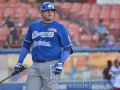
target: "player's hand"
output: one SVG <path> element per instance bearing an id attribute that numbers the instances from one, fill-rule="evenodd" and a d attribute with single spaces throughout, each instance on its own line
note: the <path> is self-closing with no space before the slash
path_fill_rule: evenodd
<path id="1" fill-rule="evenodd" d="M 61 73 L 63 69 L 64 62 L 60 61 L 56 64 L 55 65 L 55 70 L 52 72 L 56 75 L 61 74 Z"/>
<path id="2" fill-rule="evenodd" d="M 19 71 L 22 66 L 22 64 L 21 63 L 17 63 L 14 68 L 16 70 L 14 71 Z"/>
<path id="3" fill-rule="evenodd" d="M 112 73 L 111 77 L 114 81 L 115 79 L 115 75 L 113 74 Z"/>

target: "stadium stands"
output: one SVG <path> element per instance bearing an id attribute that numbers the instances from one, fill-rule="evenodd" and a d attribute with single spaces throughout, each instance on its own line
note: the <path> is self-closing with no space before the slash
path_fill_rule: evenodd
<path id="1" fill-rule="evenodd" d="M 69 22 L 66 20 L 60 20 L 60 23 L 64 24 L 66 27 L 67 29 L 69 26 Z"/>
<path id="2" fill-rule="evenodd" d="M 23 35 L 26 35 L 28 30 L 28 27 L 23 27 L 22 30 Z"/>
<path id="3" fill-rule="evenodd" d="M 77 40 L 77 41 L 81 41 L 80 40 L 79 27 L 79 25 L 75 23 L 70 23 L 72 24 L 69 24 L 68 30 L 70 37 L 71 37 Z"/>
<path id="4" fill-rule="evenodd" d="M 79 31 L 85 21 L 88 21 L 91 26 L 91 28 L 96 24 L 98 24 L 99 19 L 103 19 L 104 20 L 104 24 L 109 31 L 110 31 L 111 37 L 113 39 L 117 42 L 117 39 L 120 35 L 120 5 L 118 4 L 111 5 L 109 4 L 101 4 L 103 5 L 92 3 L 94 4 L 88 3 L 80 3 L 76 2 L 72 3 L 68 2 L 54 2 L 54 3 L 56 10 L 56 14 L 55 19 L 59 21 L 65 25 L 69 32 L 70 36 L 75 37 L 81 44 L 82 42 L 89 46 L 91 44 L 98 44 L 99 37 L 95 35 L 89 36 L 85 35 L 81 35 Z M 27 17 L 29 12 L 33 12 L 35 17 L 37 20 L 41 19 L 40 11 L 37 8 L 33 7 L 31 6 L 33 5 L 23 2 L 16 2 L 16 0 L 13 0 L 13 2 L 10 0 L 9 0 L 10 2 L 9 3 L 4 0 L 0 0 L 0 23 L 1 25 L 10 14 L 13 18 L 15 22 L 17 22 L 16 21 L 21 23 L 24 24 L 24 21 L 26 17 Z M 22 31 L 25 33 L 27 32 L 28 27 L 23 27 Z M 6 36 L 2 37 L 4 38 L 0 38 L 1 40 L 0 41 L 4 41 Z M 29 0 L 29 2 L 36 2 L 36 0 Z M 3 32 L 1 30 L 0 33 L 1 36 Z M 4 29 L 4 27 L 1 27 L 0 30 Z"/>
<path id="5" fill-rule="evenodd" d="M 95 44 L 99 43 L 99 36 L 97 35 L 92 35 L 92 43 L 97 43 Z"/>
<path id="6" fill-rule="evenodd" d="M 70 17 L 70 13 L 72 5 L 73 4 L 69 2 L 65 2 L 65 4 L 64 2 L 61 8 L 62 9 L 60 15 L 61 13 L 61 18 L 66 19 L 64 18 L 69 18 Z M 67 7 L 66 8 L 66 6 L 67 6 Z"/>
<path id="7" fill-rule="evenodd" d="M 63 3 L 61 2 L 54 2 L 54 5 L 58 14 L 60 14 L 61 10 L 62 7 L 61 7 Z"/>
<path id="8" fill-rule="evenodd" d="M 83 34 L 85 35 L 80 35 L 80 41 L 84 48 L 85 47 L 91 47 L 92 41 L 92 37 L 88 35 L 87 35 Z"/>
<path id="9" fill-rule="evenodd" d="M 5 3 L 7 1 L 5 0 L 0 0 L 0 3 Z"/>
<path id="10" fill-rule="evenodd" d="M 70 12 L 70 17 L 72 21 L 77 22 L 78 22 L 79 18 L 80 17 L 78 13 L 79 13 L 82 7 L 82 4 L 80 3 L 73 3 L 72 8 Z"/>
<path id="11" fill-rule="evenodd" d="M 0 47 L 5 44 L 3 43 L 6 41 L 7 37 L 9 34 L 9 29 L 7 28 L 0 28 Z"/>

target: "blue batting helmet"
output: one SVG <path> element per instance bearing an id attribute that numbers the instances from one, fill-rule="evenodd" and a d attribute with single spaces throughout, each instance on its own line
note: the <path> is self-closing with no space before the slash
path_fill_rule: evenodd
<path id="1" fill-rule="evenodd" d="M 42 11 L 40 12 L 51 9 L 53 10 L 56 10 L 54 6 L 51 2 L 46 2 L 42 4 L 40 10 Z"/>

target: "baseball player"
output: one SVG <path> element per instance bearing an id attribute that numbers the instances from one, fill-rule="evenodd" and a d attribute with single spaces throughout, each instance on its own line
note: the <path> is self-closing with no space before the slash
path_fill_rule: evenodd
<path id="1" fill-rule="evenodd" d="M 117 58 L 114 62 L 114 66 L 112 66 L 109 72 L 109 75 L 111 75 L 112 82 L 114 89 L 115 90 L 120 90 L 120 71 L 119 60 Z"/>
<path id="2" fill-rule="evenodd" d="M 59 76 L 59 78 L 62 71 L 65 60 L 67 59 L 69 55 L 73 53 L 72 48 L 71 49 L 72 44 L 67 31 L 66 27 L 62 24 L 55 20 L 54 21 L 54 17 L 56 12 L 54 5 L 50 2 L 46 2 L 42 4 L 40 9 L 42 18 L 43 19 L 36 22 L 33 22 L 30 26 L 24 40 L 23 44 L 21 48 L 20 55 L 17 63 L 15 66 L 15 71 L 19 71 L 20 67 L 21 67 L 25 57 L 30 49 L 30 48 L 32 44 L 32 57 L 33 63 L 28 74 L 26 82 L 26 86 L 25 90 L 41 90 L 42 88 L 45 90 L 57 90 L 57 88 L 52 87 L 52 88 L 48 86 L 48 84 L 50 81 L 50 65 L 54 65 L 55 69 L 54 70 L 54 74 Z M 58 83 L 57 81 L 56 83 Z"/>

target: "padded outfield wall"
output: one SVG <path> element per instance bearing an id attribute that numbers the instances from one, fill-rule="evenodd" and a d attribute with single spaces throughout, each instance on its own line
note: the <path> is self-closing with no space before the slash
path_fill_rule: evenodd
<path id="1" fill-rule="evenodd" d="M 113 62 L 115 59 L 120 57 L 120 49 L 118 48 L 97 48 L 93 48 L 89 49 L 74 49 L 74 54 L 73 54 L 69 57 L 65 63 L 64 71 L 61 78 L 61 83 L 63 83 L 66 85 L 62 87 L 58 87 L 61 89 L 59 90 L 79 90 L 79 89 L 84 87 L 87 90 L 97 90 L 93 88 L 99 88 L 99 90 L 104 90 L 103 88 L 112 88 L 112 86 L 109 81 L 105 81 L 103 78 L 103 73 L 102 75 L 103 70 L 107 65 L 107 60 L 111 60 Z M 19 56 L 19 49 L 11 50 L 6 50 L 2 49 L 4 50 L 0 50 L 0 80 L 4 79 L 5 78 L 11 74 L 14 70 L 14 66 L 16 63 Z M 24 86 L 29 69 L 32 64 L 32 62 L 30 52 L 25 59 L 24 62 L 24 64 L 27 64 L 29 68 L 22 73 L 19 74 L 7 80 L 2 84 L 0 86 L 0 90 L 7 90 L 10 88 L 14 88 L 10 90 L 24 90 Z M 94 85 L 98 84 L 97 85 L 97 86 Z M 83 90 L 85 90 L 84 88 Z M 111 89 L 107 89 L 109 90 Z M 66 83 L 68 84 L 65 84 Z M 75 84 L 76 83 L 78 84 Z M 86 83 L 88 84 L 85 84 Z M 93 83 L 95 84 L 92 84 Z M 100 89 L 101 88 L 103 89 Z"/>

